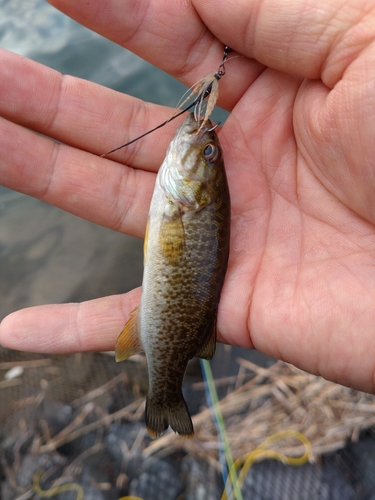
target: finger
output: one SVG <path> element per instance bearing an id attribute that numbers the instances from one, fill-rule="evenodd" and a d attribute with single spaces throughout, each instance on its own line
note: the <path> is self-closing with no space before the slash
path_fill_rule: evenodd
<path id="1" fill-rule="evenodd" d="M 104 226 L 140 237 L 143 237 L 155 176 L 150 173 L 132 169 L 122 165 L 64 145 L 58 144 L 44 137 L 38 136 L 28 130 L 0 118 L 0 149 L 1 153 L 0 170 L 1 183 L 8 188 L 22 192 L 63 209 L 69 212 Z"/>
<path id="2" fill-rule="evenodd" d="M 174 110 L 156 105 L 147 105 L 140 100 L 111 90 L 96 84 L 72 77 L 64 77 L 58 72 L 10 52 L 0 49 L 2 76 L 0 80 L 0 115 L 10 120 L 69 145 L 100 155 L 143 134 L 171 116 Z M 121 158 L 123 162 L 130 164 L 136 168 L 154 171 L 159 167 L 164 157 L 166 148 L 176 127 L 175 121 L 153 134 L 111 156 L 111 159 Z"/>
<path id="3" fill-rule="evenodd" d="M 10 314 L 0 324 L 0 344 L 5 347 L 29 352 L 52 353 L 67 353 L 91 351 L 102 351 L 113 350 L 118 336 L 122 330 L 132 310 L 139 304 L 140 296 L 140 287 L 126 294 L 97 299 L 77 304 L 49 305 L 32 307 Z"/>
<path id="4" fill-rule="evenodd" d="M 141 292 L 141 288 L 137 288 L 126 294 L 107 297 L 92 300 L 78 304 L 73 303 L 36 306 L 20 310 L 9 315 L 0 323 L 0 345 L 7 348 L 31 352 L 64 354 L 77 352 L 114 350 L 116 341 L 131 313 L 139 304 Z M 223 339 L 219 335 L 219 340 Z"/>
<path id="5" fill-rule="evenodd" d="M 327 87 L 332 88 L 343 75 L 345 71 L 367 45 L 374 41 L 375 29 L 375 11 L 374 4 L 365 0 L 350 2 L 343 0 L 319 0 L 313 3 L 306 0 L 291 0 L 287 2 L 278 0 L 241 0 L 234 2 L 211 0 L 191 0 L 194 6 L 202 19 L 213 34 L 224 39 L 229 46 L 247 56 L 253 58 L 267 66 L 289 73 L 311 79 L 321 78 Z"/>
<path id="6" fill-rule="evenodd" d="M 50 3 L 80 23 L 119 44 L 172 75 L 190 87 L 206 75 L 217 70 L 223 56 L 223 49 L 226 44 L 225 37 L 213 35 L 202 21 L 191 2 L 183 0 L 148 0 L 140 2 L 117 0 L 92 0 L 89 5 L 82 0 L 73 2 L 66 0 L 49 0 Z M 263 65 L 242 57 L 234 59 L 227 64 L 227 74 L 222 80 L 218 104 L 227 110 L 231 110 L 248 87 L 259 75 L 263 70 Z"/>

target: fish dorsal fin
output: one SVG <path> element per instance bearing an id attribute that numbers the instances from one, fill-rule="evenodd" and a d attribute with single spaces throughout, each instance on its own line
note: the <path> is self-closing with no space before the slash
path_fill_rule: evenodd
<path id="1" fill-rule="evenodd" d="M 196 357 L 209 360 L 213 358 L 215 352 L 216 346 L 216 340 L 217 336 L 216 333 L 216 319 L 212 330 L 212 331 L 210 335 L 205 343 L 196 355 Z"/>
<path id="2" fill-rule="evenodd" d="M 127 359 L 133 355 L 143 352 L 143 348 L 141 343 L 138 326 L 138 306 L 131 313 L 130 318 L 125 325 L 124 329 L 119 336 L 116 343 L 115 350 L 115 358 L 117 362 L 122 361 Z"/>
<path id="3" fill-rule="evenodd" d="M 161 252 L 169 264 L 174 265 L 178 265 L 183 255 L 185 246 L 185 237 L 181 214 L 177 213 L 171 217 L 164 216 L 160 230 L 160 240 Z"/>

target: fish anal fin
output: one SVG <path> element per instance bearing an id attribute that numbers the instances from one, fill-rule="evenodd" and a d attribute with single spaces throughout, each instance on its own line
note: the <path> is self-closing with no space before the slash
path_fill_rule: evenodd
<path id="1" fill-rule="evenodd" d="M 168 403 L 160 403 L 151 397 L 147 397 L 145 414 L 147 430 L 151 438 L 156 438 L 162 435 L 165 430 L 170 426 L 174 431 L 183 437 L 190 439 L 194 437 L 194 430 L 190 415 L 185 401 L 181 393 L 181 398 L 178 405 L 168 406 Z"/>
<path id="2" fill-rule="evenodd" d="M 216 331 L 216 319 L 212 330 L 212 331 L 210 335 L 206 341 L 196 355 L 196 357 L 209 360 L 213 358 L 215 352 L 216 346 L 216 340 L 217 336 Z"/>
<path id="3" fill-rule="evenodd" d="M 165 216 L 163 219 L 160 230 L 160 242 L 161 252 L 169 264 L 174 265 L 178 265 L 183 255 L 185 246 L 185 237 L 181 214 L 177 214 L 172 217 Z"/>
<path id="4" fill-rule="evenodd" d="M 115 358 L 117 362 L 122 361 L 127 359 L 133 355 L 143 352 L 143 348 L 141 342 L 138 327 L 138 306 L 131 313 L 130 318 L 125 325 L 117 340 L 115 348 Z"/>

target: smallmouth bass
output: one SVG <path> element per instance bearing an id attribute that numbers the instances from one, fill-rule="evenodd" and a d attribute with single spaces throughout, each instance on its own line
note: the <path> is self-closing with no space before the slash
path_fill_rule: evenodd
<path id="1" fill-rule="evenodd" d="M 211 359 L 215 351 L 217 310 L 228 261 L 230 229 L 230 199 L 220 145 L 210 119 L 199 129 L 200 125 L 191 113 L 177 130 L 168 148 L 165 159 L 159 170 L 150 207 L 144 245 L 144 272 L 140 305 L 132 313 L 117 341 L 116 348 L 116 361 L 122 361 L 134 354 L 144 352 L 147 358 L 149 381 L 145 415 L 147 428 L 151 437 L 158 437 L 170 426 L 175 432 L 190 438 L 195 435 L 190 415 L 182 393 L 182 382 L 188 361 L 194 357 Z"/>

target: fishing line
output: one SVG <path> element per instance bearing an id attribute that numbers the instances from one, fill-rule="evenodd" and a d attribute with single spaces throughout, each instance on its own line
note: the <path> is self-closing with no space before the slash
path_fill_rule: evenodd
<path id="1" fill-rule="evenodd" d="M 225 494 L 227 498 L 233 498 L 233 494 L 236 500 L 243 500 L 242 493 L 239 484 L 228 437 L 226 432 L 224 419 L 221 411 L 220 404 L 213 377 L 210 362 L 204 359 L 200 359 L 201 367 L 205 384 L 205 390 L 209 406 L 213 414 L 213 419 L 218 432 L 220 461 L 225 488 Z"/>
<path id="2" fill-rule="evenodd" d="M 178 113 L 162 123 L 157 126 L 125 144 L 118 147 L 108 152 L 101 155 L 101 157 L 105 157 L 110 154 L 123 148 L 134 143 L 135 142 L 151 133 L 164 126 L 190 109 L 197 103 L 198 99 L 198 97 L 192 104 L 182 110 Z"/>
<path id="3" fill-rule="evenodd" d="M 203 359 L 200 359 L 201 366 L 204 382 L 204 386 L 206 398 L 208 406 L 211 410 L 212 415 L 219 437 L 221 433 L 220 430 L 220 425 L 219 418 L 216 412 L 215 413 L 214 403 L 212 395 L 212 391 L 210 388 L 209 378 L 209 373 L 206 366 L 207 363 L 203 363 Z M 219 460 L 223 481 L 227 488 L 228 470 L 225 454 L 224 446 L 224 442 L 219 442 Z"/>

